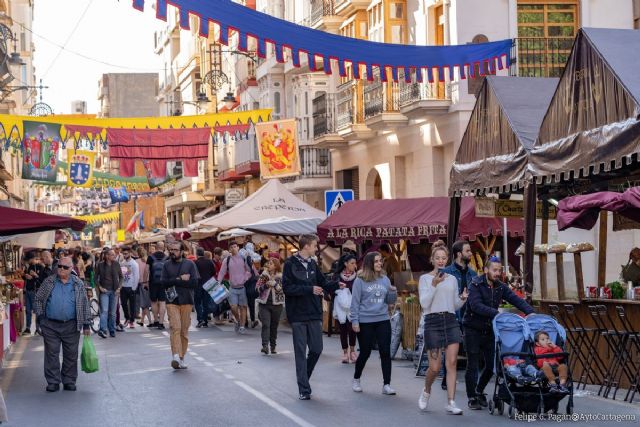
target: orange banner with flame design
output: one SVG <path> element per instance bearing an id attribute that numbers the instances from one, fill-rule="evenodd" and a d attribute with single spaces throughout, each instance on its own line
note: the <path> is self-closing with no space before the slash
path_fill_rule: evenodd
<path id="1" fill-rule="evenodd" d="M 295 176 L 299 175 L 301 170 L 298 146 L 297 128 L 295 119 L 288 119 L 276 121 L 256 123 L 255 127 L 260 159 L 260 169 L 262 179 L 268 179 Z"/>

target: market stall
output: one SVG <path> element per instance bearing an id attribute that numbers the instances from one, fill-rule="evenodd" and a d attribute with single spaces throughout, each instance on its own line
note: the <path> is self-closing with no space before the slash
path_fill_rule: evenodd
<path id="1" fill-rule="evenodd" d="M 568 322 L 579 322 L 593 332 L 586 334 L 590 341 L 574 340 L 575 351 L 596 356 L 584 358 L 578 369 L 581 381 L 602 384 L 601 392 L 606 397 L 613 388 L 623 387 L 638 388 L 640 365 L 631 358 L 621 359 L 620 354 L 633 350 L 628 341 L 604 340 L 603 336 L 614 331 L 616 336 L 640 336 L 640 302 L 629 298 L 635 296 L 626 283 L 612 282 L 607 286 L 607 251 L 611 244 L 622 243 L 619 238 L 609 239 L 609 211 L 618 210 L 618 214 L 634 220 L 637 209 L 626 210 L 619 203 L 628 203 L 624 194 L 613 195 L 601 191 L 618 192 L 640 184 L 640 164 L 637 159 L 640 143 L 640 81 L 637 77 L 640 57 L 628 53 L 640 50 L 640 32 L 631 30 L 582 29 L 577 37 L 565 71 L 542 124 L 538 140 L 533 148 L 529 171 L 535 178 L 536 185 L 531 187 L 541 195 L 560 201 L 559 208 L 573 218 L 576 201 L 583 203 L 585 217 L 598 217 L 598 238 L 597 283 L 578 290 L 578 299 L 542 298 L 541 309 L 553 313 Z M 566 226 L 581 224 L 567 217 Z M 584 203 L 594 199 L 600 202 L 595 204 Z M 581 201 L 573 197 L 583 197 Z"/>
<path id="2" fill-rule="evenodd" d="M 403 348 L 413 350 L 415 333 L 420 317 L 420 310 L 417 295 L 417 279 L 419 275 L 431 269 L 429 262 L 431 242 L 447 237 L 449 199 L 445 197 L 426 198 L 383 200 L 360 200 L 347 203 L 318 226 L 318 234 L 321 242 L 333 245 L 341 245 L 348 241 L 358 244 L 361 252 L 376 248 L 383 243 L 390 243 L 403 268 L 401 272 L 394 274 L 392 278 L 399 291 L 401 308 L 404 315 Z M 483 218 L 476 216 L 476 205 L 473 198 L 468 197 L 461 200 L 461 224 L 458 232 L 459 237 L 472 241 L 472 249 L 475 253 L 475 263 L 481 266 L 486 254 L 501 249 L 501 243 L 496 237 L 503 234 L 503 222 L 495 218 Z M 516 218 L 507 220 L 508 235 L 514 238 L 513 246 L 523 233 L 523 221 Z"/>
<path id="3" fill-rule="evenodd" d="M 7 349 L 11 342 L 15 342 L 22 327 L 22 294 L 24 286 L 20 271 L 20 262 L 23 247 L 32 248 L 41 246 L 51 242 L 51 232 L 55 234 L 56 229 L 69 228 L 79 231 L 83 229 L 86 222 L 66 217 L 44 214 L 26 210 L 0 206 L 0 269 L 0 321 L 3 325 L 0 329 L 2 347 L 1 352 Z"/>

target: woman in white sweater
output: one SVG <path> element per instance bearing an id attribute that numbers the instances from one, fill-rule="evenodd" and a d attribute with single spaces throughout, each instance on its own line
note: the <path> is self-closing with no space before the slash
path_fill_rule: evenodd
<path id="1" fill-rule="evenodd" d="M 429 359 L 429 367 L 426 374 L 425 386 L 419 397 L 419 408 L 424 411 L 427 407 L 431 391 L 431 387 L 437 376 L 442 363 L 442 353 L 445 352 L 446 376 L 448 402 L 446 409 L 449 414 L 458 415 L 462 414 L 462 410 L 456 406 L 454 399 L 456 382 L 456 369 L 459 346 L 462 341 L 461 331 L 455 313 L 465 302 L 468 295 L 466 289 L 462 295 L 458 295 L 458 286 L 456 278 L 441 271 L 447 265 L 449 254 L 444 242 L 438 241 L 432 245 L 431 261 L 434 267 L 433 271 L 420 277 L 419 284 L 419 296 L 424 318 L 424 347 Z"/>

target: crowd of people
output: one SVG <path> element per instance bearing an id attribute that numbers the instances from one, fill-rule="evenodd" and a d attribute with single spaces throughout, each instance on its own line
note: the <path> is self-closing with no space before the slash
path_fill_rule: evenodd
<path id="1" fill-rule="evenodd" d="M 311 400 L 310 378 L 323 350 L 323 297 L 333 301 L 335 319 L 340 332 L 341 363 L 355 363 L 352 385 L 353 392 L 362 392 L 361 375 L 373 349 L 378 348 L 383 379 L 382 394 L 396 395 L 391 385 L 391 327 L 389 310 L 397 301 L 397 291 L 392 281 L 399 264 L 388 244 L 364 255 L 360 265 L 354 252 L 346 250 L 327 275 L 322 272 L 317 260 L 318 238 L 314 235 L 302 235 L 299 240 L 299 250 L 283 262 L 278 254 L 256 253 L 253 243 L 230 243 L 227 251 L 217 248 L 211 253 L 199 247 L 194 250 L 179 241 L 159 242 L 151 246 L 149 256 L 142 246 L 113 246 L 93 254 L 80 248 L 57 251 L 54 258 L 49 251 L 25 254 L 25 283 L 26 327 L 23 334 L 31 334 L 32 312 L 36 314 L 35 333 L 44 336 L 46 390 L 57 391 L 63 385 L 66 390 L 76 390 L 79 333 L 89 334 L 91 320 L 87 292 L 97 291 L 100 308 L 99 336 L 104 339 L 137 326 L 164 329 L 168 319 L 171 350 L 170 365 L 175 369 L 185 369 L 192 312 L 196 312 L 197 328 L 207 328 L 212 320 L 218 325 L 232 323 L 238 335 L 261 324 L 261 353 L 277 354 L 278 330 L 284 309 L 292 332 L 299 400 Z M 465 383 L 469 409 L 478 410 L 488 406 L 484 390 L 493 375 L 494 357 L 494 337 L 491 323 L 504 300 L 528 315 L 534 310 L 502 281 L 502 265 L 498 258 L 489 258 L 481 274 L 470 269 L 471 251 L 468 241 L 455 242 L 451 253 L 441 240 L 432 246 L 430 259 L 433 270 L 419 278 L 419 296 L 424 322 L 424 350 L 428 358 L 428 368 L 423 389 L 418 398 L 418 409 L 427 410 L 434 380 L 443 373 L 442 387 L 448 395 L 446 411 L 451 414 L 463 414 L 455 401 L 457 362 L 460 346 L 463 342 L 467 358 Z M 532 376 L 530 367 L 554 382 L 557 372 L 560 380 L 553 390 L 565 392 L 566 372 L 550 357 L 539 367 L 520 366 L 517 362 L 507 368 L 515 375 Z M 228 287 L 228 298 L 216 304 L 202 285 L 214 279 Z M 537 337 L 539 354 L 558 351 L 543 336 Z M 59 361 L 60 344 L 63 350 L 62 368 Z"/>

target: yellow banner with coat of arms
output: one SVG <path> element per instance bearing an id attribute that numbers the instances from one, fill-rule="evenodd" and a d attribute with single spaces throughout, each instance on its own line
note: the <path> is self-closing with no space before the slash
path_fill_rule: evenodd
<path id="1" fill-rule="evenodd" d="M 298 146 L 297 128 L 295 119 L 256 123 L 255 126 L 256 136 L 259 150 L 261 178 L 268 179 L 295 176 L 299 175 L 301 170 Z"/>
<path id="2" fill-rule="evenodd" d="M 92 187 L 93 183 L 93 175 L 95 164 L 95 153 L 90 151 L 80 150 L 68 149 L 68 157 L 67 186 L 85 187 Z"/>

